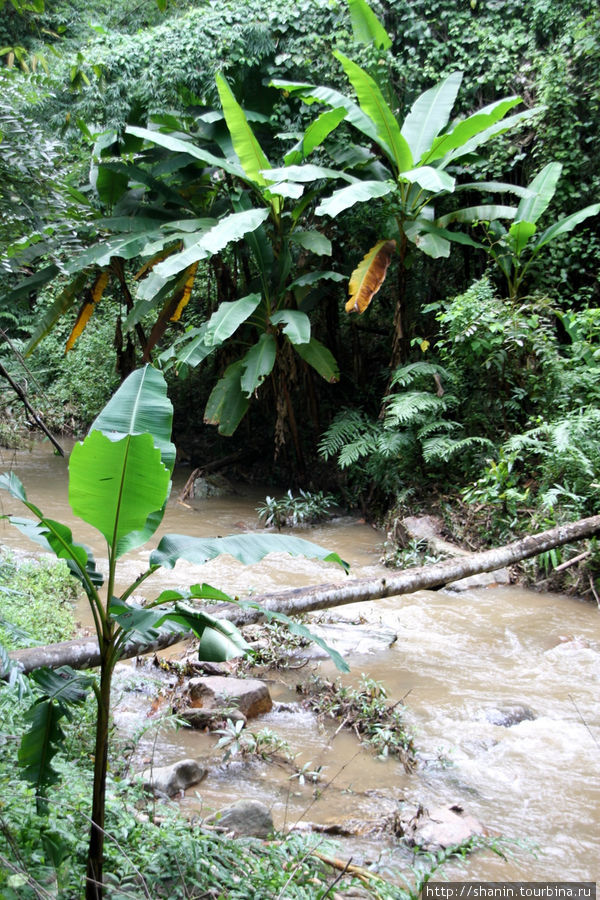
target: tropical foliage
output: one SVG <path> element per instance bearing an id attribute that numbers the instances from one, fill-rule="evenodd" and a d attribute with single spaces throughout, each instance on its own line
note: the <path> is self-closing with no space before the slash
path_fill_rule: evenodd
<path id="1" fill-rule="evenodd" d="M 47 788 L 58 780 L 51 763 L 64 737 L 60 721 L 69 714 L 69 705 L 83 703 L 87 689 L 93 685 L 97 703 L 96 736 L 90 842 L 87 863 L 86 897 L 102 898 L 105 821 L 105 800 L 112 673 L 128 638 L 148 641 L 160 626 L 192 631 L 200 638 L 199 657 L 210 660 L 227 659 L 244 653 L 248 646 L 235 627 L 189 604 L 195 600 L 235 602 L 221 591 L 206 584 L 192 586 L 188 592 L 166 591 L 141 608 L 129 598 L 161 566 L 171 570 L 179 558 L 200 564 L 224 552 L 245 563 L 255 562 L 274 551 L 315 557 L 345 565 L 337 555 L 301 539 L 269 535 L 246 535 L 204 540 L 175 534 L 165 534 L 150 555 L 148 567 L 118 598 L 115 594 L 116 562 L 128 551 L 145 543 L 156 531 L 163 517 L 175 456 L 175 446 L 170 442 L 172 411 L 163 377 L 150 366 L 132 373 L 99 415 L 85 440 L 75 445 L 69 464 L 69 502 L 74 513 L 105 536 L 109 555 L 105 599 L 98 593 L 105 580 L 88 548 L 74 541 L 70 528 L 47 517 L 29 500 L 19 479 L 11 472 L 0 477 L 0 486 L 27 507 L 35 519 L 11 515 L 9 521 L 26 535 L 65 562 L 88 596 L 100 649 L 100 679 L 64 668 L 59 670 L 39 669 L 32 675 L 42 693 L 26 716 L 32 725 L 21 742 L 20 760 L 25 778 L 35 785 L 39 811 L 45 807 Z M 331 649 L 336 663 L 348 670 L 340 655 Z"/>

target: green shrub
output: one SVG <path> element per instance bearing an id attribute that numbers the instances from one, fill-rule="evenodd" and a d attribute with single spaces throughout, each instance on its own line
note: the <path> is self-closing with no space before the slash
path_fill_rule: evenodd
<path id="1" fill-rule="evenodd" d="M 75 629 L 74 605 L 79 595 L 78 583 L 70 574 L 64 561 L 44 560 L 34 561 L 30 560 L 18 562 L 13 555 L 5 551 L 0 554 L 0 642 L 8 647 L 26 646 L 36 642 L 51 643 L 71 638 Z"/>

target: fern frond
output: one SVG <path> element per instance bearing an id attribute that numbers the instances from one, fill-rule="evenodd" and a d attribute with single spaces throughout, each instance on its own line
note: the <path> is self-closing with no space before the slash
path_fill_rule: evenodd
<path id="1" fill-rule="evenodd" d="M 459 439 L 453 439 L 447 436 L 438 436 L 424 441 L 422 447 L 423 456 L 426 462 L 446 462 L 453 458 L 458 454 L 472 449 L 478 446 L 482 448 L 490 449 L 494 448 L 493 442 L 488 439 L 483 437 L 475 436 Z"/>
<path id="2" fill-rule="evenodd" d="M 343 469 L 352 465 L 362 458 L 370 456 L 373 452 L 375 448 L 375 441 L 373 433 L 369 432 L 358 437 L 353 441 L 345 445 L 341 450 L 339 454 L 338 461 L 339 466 Z"/>
<path id="3" fill-rule="evenodd" d="M 396 369 L 392 375 L 391 382 L 391 386 L 396 386 L 405 387 L 414 382 L 417 377 L 424 376 L 432 376 L 437 375 L 449 381 L 453 380 L 452 375 L 444 368 L 437 364 L 421 361 L 417 362 L 411 363 Z"/>
<path id="4" fill-rule="evenodd" d="M 360 411 L 343 408 L 335 417 L 322 436 L 319 446 L 319 453 L 325 460 L 335 455 L 348 443 L 360 437 L 370 420 Z"/>
<path id="5" fill-rule="evenodd" d="M 463 427 L 457 422 L 453 420 L 434 420 L 436 421 L 426 423 L 417 430 L 417 438 L 422 441 L 434 434 L 438 434 L 442 432 L 450 433 Z"/>
<path id="6" fill-rule="evenodd" d="M 384 430 L 379 433 L 376 438 L 376 451 L 384 458 L 397 457 L 414 446 L 414 440 L 407 432 L 394 430 Z"/>
<path id="7" fill-rule="evenodd" d="M 404 393 L 391 395 L 387 400 L 387 407 L 385 421 L 386 427 L 392 427 L 396 425 L 418 425 L 423 424 L 423 417 L 441 416 L 449 406 L 447 397 L 440 398 L 434 394 L 422 391 L 409 391 Z"/>

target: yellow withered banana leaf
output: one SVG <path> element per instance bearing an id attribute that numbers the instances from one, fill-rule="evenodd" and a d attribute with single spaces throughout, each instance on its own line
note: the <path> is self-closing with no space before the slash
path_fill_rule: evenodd
<path id="1" fill-rule="evenodd" d="M 189 268 L 189 275 L 185 283 L 184 288 L 181 294 L 176 308 L 170 318 L 171 323 L 179 321 L 182 312 L 190 300 L 192 290 L 195 279 L 198 266 L 198 261 Z"/>
<path id="2" fill-rule="evenodd" d="M 109 281 L 109 271 L 105 270 L 100 273 L 95 282 L 90 292 L 88 300 L 86 299 L 79 311 L 76 321 L 70 334 L 65 347 L 65 353 L 71 350 L 77 340 L 84 330 L 93 312 L 96 305 L 100 300 Z"/>
<path id="3" fill-rule="evenodd" d="M 346 312 L 357 312 L 361 314 L 367 309 L 373 297 L 377 293 L 384 282 L 389 264 L 396 247 L 396 241 L 391 239 L 378 242 L 364 257 L 351 275 L 349 283 L 349 299 L 346 304 Z"/>

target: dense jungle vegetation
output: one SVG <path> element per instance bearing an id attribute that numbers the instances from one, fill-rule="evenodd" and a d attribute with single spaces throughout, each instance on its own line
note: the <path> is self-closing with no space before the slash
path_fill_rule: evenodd
<path id="1" fill-rule="evenodd" d="M 148 361 L 163 372 L 174 407 L 174 444 L 190 465 L 227 458 L 232 475 L 335 495 L 340 504 L 380 521 L 425 508 L 442 513 L 454 534 L 476 548 L 600 511 L 600 235 L 600 14 L 593 0 L 473 0 L 453 4 L 435 0 L 342 0 L 118 0 L 0 0 L 0 447 L 22 446 L 37 414 L 52 432 L 83 434 L 126 377 Z M 136 870 L 157 874 L 158 896 L 217 896 L 248 897 L 233 878 L 237 867 L 250 865 L 257 896 L 314 897 L 330 893 L 300 841 L 281 850 L 299 877 L 290 885 L 276 850 L 236 849 L 217 839 L 204 851 L 175 820 L 157 828 L 118 802 L 123 759 L 116 748 L 110 802 L 118 839 L 136 845 Z M 79 846 L 65 850 L 70 824 L 45 802 L 26 812 L 24 783 L 0 811 L 1 897 L 77 896 Z M 584 566 L 566 572 L 570 587 L 595 594 L 600 558 L 592 541 Z M 12 700 L 0 692 L 3 713 L 2 750 L 25 729 Z M 89 791 L 89 773 L 83 762 L 68 780 L 68 803 Z M 91 741 L 85 725 L 65 726 L 71 743 Z M 115 872 L 124 864 L 117 841 L 106 848 Z M 186 843 L 186 872 L 176 867 L 180 842 Z M 12 846 L 30 868 L 5 861 Z M 539 561 L 543 576 L 560 557 Z M 0 639 L 11 641 L 10 629 L 0 621 Z M 10 782 L 10 765 L 0 769 L 3 785 Z M 210 872 L 200 872 L 206 858 L 216 860 Z"/>

